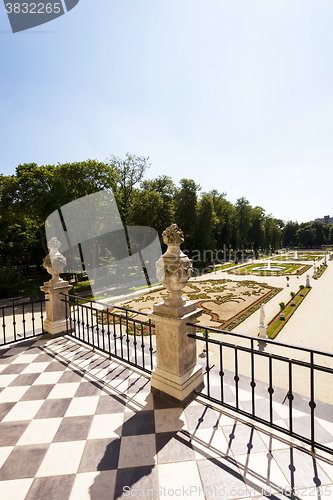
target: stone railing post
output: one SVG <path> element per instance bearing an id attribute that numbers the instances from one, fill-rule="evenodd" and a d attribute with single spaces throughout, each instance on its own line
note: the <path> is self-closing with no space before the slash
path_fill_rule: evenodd
<path id="1" fill-rule="evenodd" d="M 72 287 L 69 282 L 62 279 L 59 276 L 66 264 L 66 258 L 57 251 L 61 245 L 59 241 L 55 238 L 52 238 L 47 245 L 51 252 L 43 259 L 43 265 L 52 276 L 51 280 L 45 283 L 40 288 L 46 295 L 46 318 L 43 323 L 43 327 L 45 331 L 51 334 L 55 334 L 66 333 L 67 329 L 66 320 L 66 305 L 61 294 L 67 294 Z"/>
<path id="2" fill-rule="evenodd" d="M 186 301 L 181 295 L 180 290 L 186 286 L 188 280 L 192 273 L 192 262 L 180 249 L 180 244 L 184 242 L 183 233 L 175 223 L 163 232 L 163 240 L 168 246 L 166 253 L 160 258 L 156 265 L 158 277 L 169 292 L 169 296 L 165 298 L 163 303 L 154 305 L 150 315 L 155 324 L 156 332 L 156 368 L 152 371 L 151 384 L 152 392 L 181 406 L 186 406 L 195 396 L 194 390 L 200 391 L 204 387 L 202 368 L 197 364 L 196 340 L 188 337 L 188 333 L 195 333 L 194 328 L 187 325 L 187 323 L 195 323 L 196 319 L 202 314 L 202 310 L 198 308 L 195 301 Z"/>

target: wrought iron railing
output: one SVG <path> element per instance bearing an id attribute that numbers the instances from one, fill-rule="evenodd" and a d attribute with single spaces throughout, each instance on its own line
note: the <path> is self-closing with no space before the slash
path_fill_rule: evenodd
<path id="1" fill-rule="evenodd" d="M 333 453 L 333 448 L 321 443 L 316 437 L 316 418 L 323 415 L 316 413 L 318 409 L 328 408 L 321 400 L 316 399 L 316 392 L 330 391 L 333 380 L 333 354 L 317 350 L 285 344 L 267 339 L 261 339 L 189 323 L 197 332 L 187 335 L 205 344 L 205 387 L 200 396 L 226 407 L 254 420 L 267 425 L 276 430 L 298 439 L 314 448 Z M 295 432 L 295 399 L 301 403 L 302 409 L 310 415 L 310 426 L 308 437 L 301 432 Z M 288 415 L 285 419 L 286 427 L 276 422 L 280 419 L 274 418 L 274 403 L 288 404 Z M 260 390 L 259 397 L 263 397 L 267 402 L 267 418 L 263 413 L 261 408 L 258 412 L 256 406 L 258 402 L 256 392 L 260 384 Z M 240 403 L 239 393 L 241 389 L 246 389 L 250 396 L 247 409 L 244 409 L 244 403 Z M 228 387 L 233 389 L 233 401 L 225 397 Z M 223 340 L 209 338 L 209 334 L 219 334 Z M 260 378 L 255 377 L 256 371 L 260 372 Z M 279 352 L 284 349 L 288 352 L 284 355 Z M 210 358 L 214 360 L 217 366 L 210 362 Z M 211 356 L 210 349 L 214 351 L 215 355 Z M 333 414 L 330 419 L 333 423 Z M 280 395 L 274 399 L 275 394 Z M 317 359 L 322 359 L 320 364 Z"/>
<path id="2" fill-rule="evenodd" d="M 107 306 L 101 302 L 84 299 L 63 294 L 63 299 L 67 304 L 66 311 L 67 333 L 80 341 L 104 352 L 111 356 L 124 361 L 149 373 L 153 370 L 154 363 L 155 343 L 154 338 L 155 326 L 145 313 L 118 306 Z"/>
<path id="3" fill-rule="evenodd" d="M 0 346 L 30 338 L 43 334 L 43 321 L 45 314 L 45 304 L 47 299 L 43 296 L 37 296 L 32 296 L 4 299 L 0 301 Z"/>

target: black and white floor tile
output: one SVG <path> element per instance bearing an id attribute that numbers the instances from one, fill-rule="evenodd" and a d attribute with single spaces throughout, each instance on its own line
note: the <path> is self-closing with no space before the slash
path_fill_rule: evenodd
<path id="1" fill-rule="evenodd" d="M 232 412 L 208 405 L 198 398 L 185 409 L 179 408 L 151 394 L 149 378 L 136 371 L 87 348 L 69 337 L 59 337 L 55 339 L 35 339 L 0 349 L 0 500 L 102 500 L 134 497 L 151 498 L 231 499 L 261 497 L 265 493 L 268 498 L 303 498 L 308 495 L 319 499 L 333 494 L 333 457 L 319 451 L 314 458 L 304 446 L 282 434 L 274 433 L 264 426 L 258 426 Z M 317 433 L 322 443 L 333 443 L 333 423 L 323 419 L 316 419 Z M 282 425 L 288 425 L 288 413 L 284 405 L 275 403 L 274 408 L 274 420 Z M 297 411 L 297 429 L 308 432 L 310 419 L 307 414 Z M 239 394 L 241 407 L 247 412 L 250 401 L 248 393 L 243 389 Z M 266 401 L 259 396 L 255 403 L 266 412 Z M 234 398 L 233 387 L 225 393 Z"/>

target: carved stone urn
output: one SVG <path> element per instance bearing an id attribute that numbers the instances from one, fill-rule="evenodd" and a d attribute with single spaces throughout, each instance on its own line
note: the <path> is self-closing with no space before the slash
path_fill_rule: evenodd
<path id="1" fill-rule="evenodd" d="M 49 283 L 63 282 L 59 275 L 63 272 L 63 268 L 66 266 L 66 259 L 58 250 L 61 244 L 54 236 L 48 243 L 48 248 L 50 249 L 50 253 L 43 259 L 43 266 L 52 277 Z"/>
<path id="2" fill-rule="evenodd" d="M 164 286 L 169 292 L 169 296 L 164 299 L 164 305 L 171 307 L 178 307 L 184 305 L 186 300 L 182 298 L 180 291 L 186 286 L 188 280 L 192 274 L 192 261 L 181 251 L 180 246 L 184 241 L 183 233 L 177 224 L 173 224 L 162 233 L 164 243 L 168 246 L 166 252 L 160 258 L 156 264 L 157 276 Z"/>

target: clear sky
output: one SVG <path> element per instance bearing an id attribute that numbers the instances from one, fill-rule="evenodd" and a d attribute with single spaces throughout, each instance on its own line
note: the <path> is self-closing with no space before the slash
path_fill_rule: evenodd
<path id="1" fill-rule="evenodd" d="M 18 163 L 36 162 L 40 165 L 95 159 L 103 161 L 111 154 L 122 157 L 128 152 L 150 157 L 151 168 L 147 172 L 146 179 L 168 174 L 177 184 L 181 178 L 192 178 L 206 191 L 214 189 L 227 193 L 227 199 L 233 203 L 244 195 L 253 206 L 259 205 L 277 218 L 302 222 L 333 213 L 333 56 L 333 0 L 80 0 L 79 4 L 60 18 L 36 28 L 15 34 L 11 31 L 4 4 L 0 2 L 0 173 L 13 174 Z"/>

